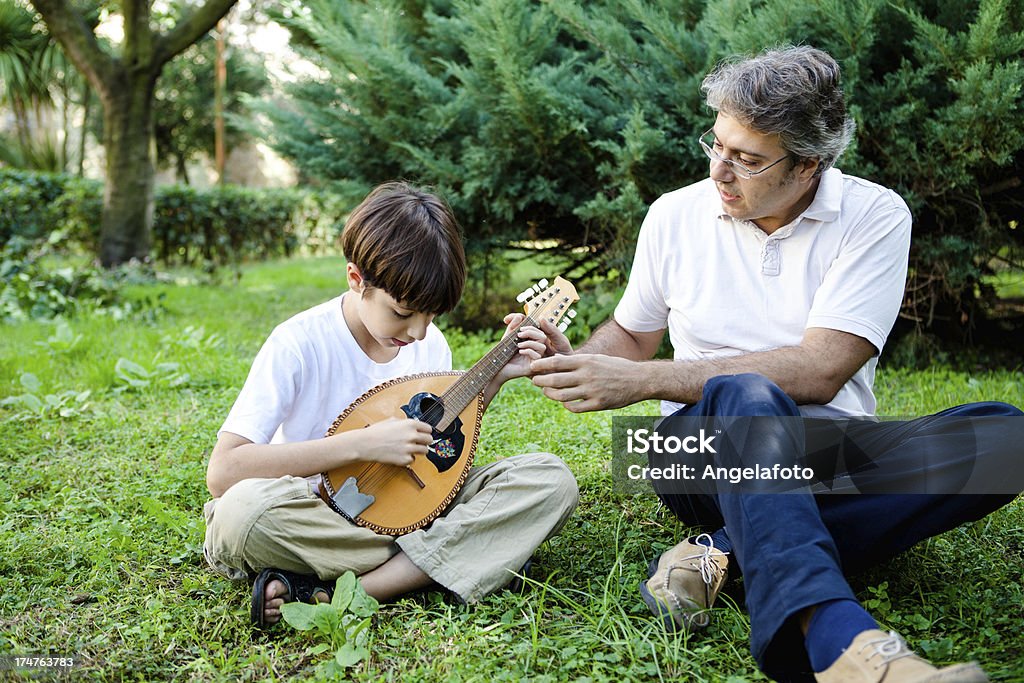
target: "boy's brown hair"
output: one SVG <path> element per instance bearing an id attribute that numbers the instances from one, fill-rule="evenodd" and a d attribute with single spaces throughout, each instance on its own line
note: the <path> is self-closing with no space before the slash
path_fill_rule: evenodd
<path id="1" fill-rule="evenodd" d="M 438 196 L 404 182 L 389 182 L 376 187 L 349 216 L 342 234 L 342 248 L 348 261 L 357 265 L 369 287 L 381 289 L 403 305 L 417 312 L 439 314 L 452 310 L 461 299 L 466 277 L 466 260 L 458 225 L 449 206 Z"/>

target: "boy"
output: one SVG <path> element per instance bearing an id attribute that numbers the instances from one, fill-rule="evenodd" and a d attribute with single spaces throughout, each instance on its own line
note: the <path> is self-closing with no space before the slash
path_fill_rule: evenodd
<path id="1" fill-rule="evenodd" d="M 431 426 L 417 420 L 395 419 L 323 438 L 336 416 L 364 392 L 387 379 L 416 373 L 451 370 L 451 351 L 432 318 L 455 307 L 464 287 L 466 264 L 457 226 L 448 206 L 435 196 L 403 183 L 378 186 L 350 215 L 342 236 L 349 292 L 299 314 L 277 327 L 259 352 L 241 392 L 220 431 L 208 465 L 207 484 L 214 499 L 206 504 L 205 556 L 215 570 L 233 580 L 255 574 L 251 617 L 262 628 L 280 620 L 280 605 L 291 600 L 328 599 L 336 577 L 353 570 L 368 594 L 382 601 L 438 583 L 469 604 L 508 583 L 543 541 L 556 534 L 576 506 L 578 493 L 574 477 L 556 456 L 540 453 L 518 456 L 473 469 L 451 506 L 429 526 L 396 539 L 353 524 L 329 508 L 317 493 L 317 474 L 357 460 L 403 466 L 426 454 L 431 441 Z M 544 333 L 529 327 L 520 332 L 520 355 L 508 363 L 483 393 L 488 404 L 504 381 L 525 375 L 530 361 L 544 350 Z M 506 317 L 510 329 L 523 320 L 518 314 Z"/>

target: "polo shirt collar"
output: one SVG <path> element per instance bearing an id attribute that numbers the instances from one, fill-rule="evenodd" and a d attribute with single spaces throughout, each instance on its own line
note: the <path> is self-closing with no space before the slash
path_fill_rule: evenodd
<path id="1" fill-rule="evenodd" d="M 835 168 L 830 168 L 822 176 L 814 198 L 811 203 L 799 218 L 827 222 L 835 221 L 839 218 L 842 199 L 842 172 Z"/>
<path id="2" fill-rule="evenodd" d="M 804 219 L 808 219 L 825 223 L 837 221 L 840 215 L 843 185 L 843 175 L 841 171 L 833 167 L 823 173 L 814 197 L 810 205 L 788 225 L 775 232 L 771 237 L 775 239 L 782 239 L 789 236 Z M 746 225 L 760 237 L 768 238 L 754 223 L 747 221 L 737 221 L 726 213 L 719 211 L 718 219 L 723 221 Z M 720 210 L 721 205 L 717 202 L 718 196 L 717 190 L 714 195 L 716 207 Z M 711 187 L 715 187 L 712 180 Z"/>

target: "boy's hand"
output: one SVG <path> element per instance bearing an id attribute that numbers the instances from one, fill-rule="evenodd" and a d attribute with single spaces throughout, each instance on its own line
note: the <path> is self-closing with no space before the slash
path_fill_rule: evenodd
<path id="1" fill-rule="evenodd" d="M 400 466 L 407 466 L 413 463 L 416 455 L 426 455 L 432 440 L 432 429 L 430 425 L 422 421 L 405 418 L 391 418 L 384 421 L 373 424 L 358 432 L 361 437 L 359 452 L 360 460 L 371 461 Z"/>
<path id="2" fill-rule="evenodd" d="M 543 331 L 533 326 L 526 326 L 518 331 L 519 340 L 518 345 L 519 350 L 498 373 L 497 378 L 500 383 L 528 375 L 531 361 L 538 359 L 544 356 L 547 351 L 547 339 Z M 511 313 L 504 318 L 507 327 L 505 336 L 513 334 L 516 328 L 524 322 L 525 316 L 521 313 Z"/>

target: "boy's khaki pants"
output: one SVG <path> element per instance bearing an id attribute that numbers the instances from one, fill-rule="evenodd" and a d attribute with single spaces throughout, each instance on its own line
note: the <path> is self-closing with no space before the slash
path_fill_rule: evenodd
<path id="1" fill-rule="evenodd" d="M 241 579 L 266 567 L 319 576 L 330 582 L 348 570 L 360 575 L 379 566 L 401 550 L 427 575 L 466 602 L 474 602 L 511 581 L 538 546 L 559 531 L 577 505 L 578 491 L 573 475 L 559 458 L 543 452 L 503 459 L 484 466 L 472 468 L 451 506 L 427 527 L 397 538 L 354 525 L 324 504 L 305 478 L 249 479 L 236 483 L 220 498 L 207 503 L 204 510 L 207 524 L 204 552 L 212 568 L 231 579 Z"/>

